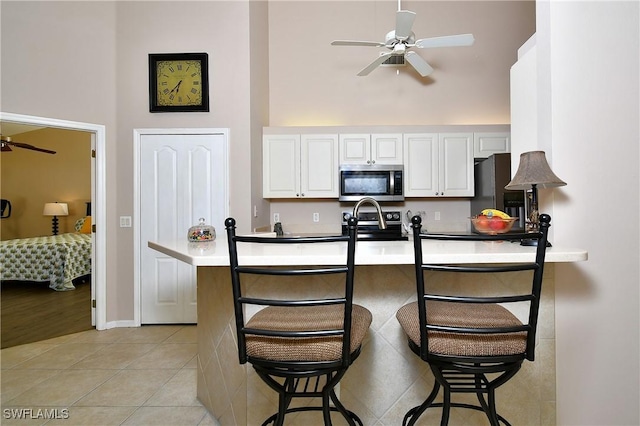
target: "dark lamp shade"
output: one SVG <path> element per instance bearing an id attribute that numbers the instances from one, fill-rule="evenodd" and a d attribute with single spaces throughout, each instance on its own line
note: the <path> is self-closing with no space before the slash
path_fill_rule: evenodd
<path id="1" fill-rule="evenodd" d="M 534 184 L 539 188 L 548 188 L 564 186 L 567 184 L 556 176 L 551 169 L 546 159 L 544 151 L 532 151 L 520 154 L 520 161 L 517 172 L 511 181 L 504 188 L 508 190 L 529 190 Z"/>

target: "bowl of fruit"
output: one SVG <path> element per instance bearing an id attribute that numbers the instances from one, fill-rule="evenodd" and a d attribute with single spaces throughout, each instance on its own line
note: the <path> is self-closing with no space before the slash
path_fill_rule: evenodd
<path id="1" fill-rule="evenodd" d="M 510 231 L 518 218 L 511 217 L 507 214 L 499 210 L 493 209 L 485 209 L 478 215 L 470 218 L 475 230 L 480 233 L 493 235 L 506 233 Z"/>

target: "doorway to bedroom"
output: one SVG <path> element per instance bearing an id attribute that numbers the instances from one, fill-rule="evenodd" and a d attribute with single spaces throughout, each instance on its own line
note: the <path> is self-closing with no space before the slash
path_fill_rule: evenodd
<path id="1" fill-rule="evenodd" d="M 94 224 L 99 224 L 104 216 L 104 188 L 96 188 L 97 181 L 104 182 L 104 157 L 99 162 L 93 154 L 104 151 L 104 126 L 6 113 L 0 113 L 0 123 L 3 136 L 11 136 L 14 141 L 56 151 L 55 155 L 17 148 L 2 153 L 2 198 L 11 201 L 11 215 L 2 220 L 1 245 L 18 241 L 30 241 L 41 238 L 51 245 L 51 252 L 27 255 L 25 259 L 12 258 L 2 264 L 2 348 L 59 336 L 93 328 L 104 329 L 104 297 L 98 296 L 105 293 L 104 264 L 104 238 L 98 227 L 91 233 L 91 226 L 82 227 L 82 222 L 88 223 L 92 218 Z M 67 215 L 58 217 L 57 235 L 53 236 L 52 218 L 43 215 L 44 204 L 50 202 L 67 203 Z M 66 252 L 73 252 L 74 259 L 65 256 L 65 263 L 73 267 L 58 270 L 52 266 L 46 271 L 36 271 L 44 262 L 42 256 L 59 256 Z M 8 273 L 8 267 L 26 268 L 28 272 Z M 29 256 L 36 256 L 31 262 Z"/>

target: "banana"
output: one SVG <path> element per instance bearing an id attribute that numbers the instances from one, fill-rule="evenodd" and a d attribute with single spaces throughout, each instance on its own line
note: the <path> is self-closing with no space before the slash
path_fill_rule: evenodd
<path id="1" fill-rule="evenodd" d="M 482 210 L 481 215 L 484 215 L 490 217 L 496 216 L 501 218 L 504 219 L 510 219 L 511 217 L 507 214 L 506 213 L 496 209 L 486 209 Z"/>

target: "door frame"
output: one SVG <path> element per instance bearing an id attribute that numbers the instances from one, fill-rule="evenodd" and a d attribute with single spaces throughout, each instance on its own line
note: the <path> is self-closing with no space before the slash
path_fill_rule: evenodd
<path id="1" fill-rule="evenodd" d="M 51 118 L 10 113 L 0 112 L 0 121 L 46 127 L 87 132 L 91 134 L 91 145 L 96 154 L 91 169 L 91 183 L 92 223 L 96 225 L 96 230 L 93 235 L 91 293 L 91 300 L 96 302 L 94 307 L 92 301 L 92 324 L 98 330 L 103 330 L 107 328 L 106 319 L 106 205 L 106 158 L 105 153 L 106 127 L 103 125 L 55 119 Z"/>
<path id="2" fill-rule="evenodd" d="M 140 197 L 140 193 L 141 169 L 140 165 L 141 153 L 141 140 L 143 135 L 194 135 L 223 134 L 225 143 L 224 150 L 224 161 L 227 166 L 226 171 L 226 176 L 224 184 L 227 188 L 226 194 L 225 207 L 228 213 L 230 196 L 229 191 L 229 128 L 142 128 L 133 130 L 134 146 L 134 186 L 133 190 L 134 196 L 134 213 L 133 218 L 134 236 L 134 314 L 133 325 L 137 327 L 141 326 L 141 306 L 142 302 L 141 295 L 141 251 L 140 212 L 141 208 Z"/>

